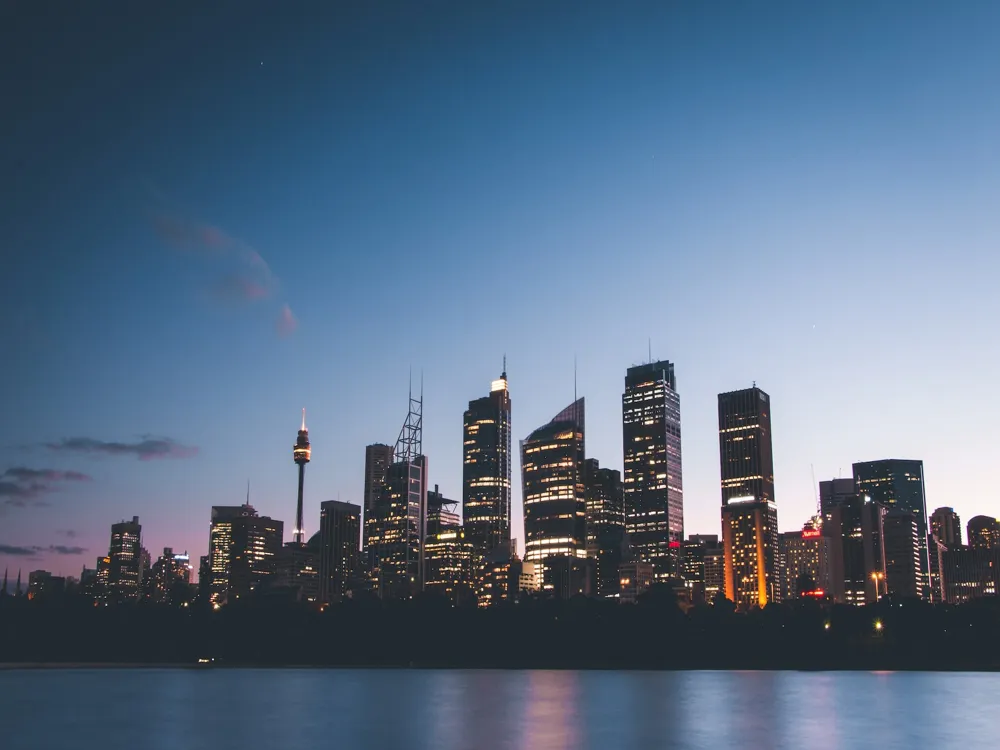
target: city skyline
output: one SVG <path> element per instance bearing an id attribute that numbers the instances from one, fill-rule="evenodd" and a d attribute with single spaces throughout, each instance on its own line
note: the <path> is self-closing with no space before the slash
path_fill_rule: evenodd
<path id="1" fill-rule="evenodd" d="M 515 442 L 579 394 L 587 397 L 587 456 L 622 471 L 621 384 L 626 368 L 652 358 L 675 362 L 683 409 L 684 527 L 687 535 L 719 533 L 717 394 L 759 383 L 773 397 L 774 469 L 780 531 L 794 531 L 815 512 L 818 481 L 850 475 L 852 464 L 891 458 L 923 460 L 927 508 L 954 507 L 962 519 L 1000 515 L 990 484 L 991 424 L 1000 417 L 989 376 L 998 368 L 1000 300 L 989 285 L 997 272 L 1000 98 L 990 73 L 1000 62 L 993 34 L 1000 17 L 995 3 L 969 2 L 957 10 L 918 1 L 901 10 L 848 3 L 812 12 L 782 4 L 717 13 L 697 5 L 650 4 L 632 12 L 545 4 L 526 25 L 511 8 L 463 7 L 449 14 L 322 8 L 312 18 L 223 4 L 185 14 L 167 6 L 97 22 L 86 7 L 66 8 L 65 33 L 54 34 L 44 14 L 27 6 L 9 48 L 8 100 L 0 165 L 17 189 L 0 210 L 7 272 L 0 281 L 0 390 L 5 396 L 0 445 L 0 566 L 74 574 L 106 552 L 109 524 L 140 516 L 146 549 L 204 554 L 211 506 L 240 506 L 249 477 L 253 507 L 293 530 L 296 478 L 288 453 L 291 424 L 306 405 L 314 454 L 304 492 L 305 537 L 316 533 L 323 500 L 364 505 L 364 448 L 394 440 L 405 411 L 408 369 L 424 375 L 424 451 L 430 459 L 429 482 L 453 499 L 462 496 L 462 413 L 507 360 Z M 524 545 L 519 455 L 512 457 L 512 536 Z M 561 292 L 572 300 L 573 312 L 553 303 Z"/>

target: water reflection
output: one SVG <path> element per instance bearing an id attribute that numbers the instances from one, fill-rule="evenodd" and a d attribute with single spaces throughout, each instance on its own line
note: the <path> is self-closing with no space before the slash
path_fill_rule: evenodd
<path id="1" fill-rule="evenodd" d="M 46 748 L 184 750 L 240 748 L 365 748 L 419 750 L 536 750 L 692 748 L 807 748 L 818 750 L 865 747 L 945 750 L 985 746 L 994 742 L 996 716 L 1000 713 L 1000 674 L 725 672 L 565 672 L 369 670 L 135 670 L 0 671 L 0 722 L 3 750 Z"/>

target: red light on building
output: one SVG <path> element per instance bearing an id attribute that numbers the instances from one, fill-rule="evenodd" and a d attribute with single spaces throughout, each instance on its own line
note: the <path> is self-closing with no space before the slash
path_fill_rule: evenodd
<path id="1" fill-rule="evenodd" d="M 825 591 L 821 589 L 816 589 L 814 590 L 801 592 L 801 596 L 807 596 L 811 597 L 820 598 L 825 597 Z"/>
<path id="2" fill-rule="evenodd" d="M 816 538 L 821 536 L 821 531 L 818 529 L 803 529 L 802 534 L 802 539 Z"/>
<path id="3" fill-rule="evenodd" d="M 680 548 L 681 546 L 681 542 L 677 541 L 670 541 L 669 544 L 669 548 L 673 549 Z"/>

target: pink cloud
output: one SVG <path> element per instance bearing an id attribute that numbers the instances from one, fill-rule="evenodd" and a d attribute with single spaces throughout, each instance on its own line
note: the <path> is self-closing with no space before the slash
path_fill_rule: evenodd
<path id="1" fill-rule="evenodd" d="M 286 337 L 294 333 L 298 326 L 298 322 L 291 310 L 289 306 L 286 303 L 282 308 L 276 326 L 279 336 Z"/>

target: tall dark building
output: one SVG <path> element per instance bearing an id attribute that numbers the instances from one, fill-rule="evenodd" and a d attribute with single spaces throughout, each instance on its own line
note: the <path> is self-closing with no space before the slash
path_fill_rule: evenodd
<path id="1" fill-rule="evenodd" d="M 931 529 L 936 538 L 949 549 L 962 546 L 961 523 L 958 515 L 951 507 L 942 507 L 936 509 L 931 515 Z"/>
<path id="2" fill-rule="evenodd" d="M 376 592 L 382 598 L 410 598 L 422 590 L 424 582 L 424 541 L 426 534 L 428 463 L 422 451 L 422 396 L 414 398 L 411 390 L 407 417 L 394 447 L 393 462 L 387 467 L 384 484 L 370 515 L 370 525 L 366 522 L 368 533 L 369 572 Z"/>
<path id="3" fill-rule="evenodd" d="M 492 382 L 489 395 L 469 402 L 463 421 L 463 484 L 462 499 L 463 521 L 466 540 L 472 544 L 477 554 L 483 557 L 498 548 L 510 548 L 511 490 L 511 402 L 505 368 L 500 378 Z"/>
<path id="4" fill-rule="evenodd" d="M 358 573 L 359 557 L 358 545 L 361 517 L 361 506 L 339 501 L 326 501 L 321 504 L 319 568 L 319 595 L 321 603 L 339 602 L 348 594 Z"/>
<path id="5" fill-rule="evenodd" d="M 377 443 L 366 446 L 363 515 L 363 549 L 365 553 L 364 563 L 366 567 L 371 567 L 372 562 L 368 553 L 370 528 L 372 523 L 374 510 L 380 499 L 385 482 L 387 468 L 393 461 L 393 446 Z"/>
<path id="6" fill-rule="evenodd" d="M 968 546 L 977 549 L 1000 549 L 1000 520 L 988 516 L 980 515 L 970 519 L 967 525 Z"/>
<path id="7" fill-rule="evenodd" d="M 722 507 L 722 532 L 725 561 L 725 595 L 741 609 L 763 605 L 780 599 L 778 527 L 774 495 L 770 408 L 768 395 L 755 386 L 749 389 L 718 395 L 718 405 Z"/>
<path id="8" fill-rule="evenodd" d="M 588 556 L 596 559 L 595 588 L 597 597 L 613 597 L 619 594 L 619 567 L 622 561 L 625 538 L 625 522 L 623 502 L 623 488 L 620 471 L 601 467 L 596 459 L 585 459 L 586 543 Z"/>
<path id="9" fill-rule="evenodd" d="M 924 599 L 930 596 L 930 573 L 927 541 L 928 525 L 922 461 L 914 460 L 887 459 L 878 461 L 855 463 L 852 468 L 857 492 L 862 498 L 867 496 L 888 510 L 907 510 L 914 514 L 917 525 L 920 566 L 918 577 L 918 592 Z"/>
<path id="10" fill-rule="evenodd" d="M 525 561 L 541 563 L 543 572 L 553 564 L 545 561 L 558 556 L 586 558 L 586 509 L 584 468 L 585 450 L 585 399 L 580 398 L 558 414 L 548 423 L 534 430 L 521 444 L 522 494 L 524 507 Z"/>
<path id="11" fill-rule="evenodd" d="M 282 549 L 283 523 L 267 517 L 258 516 L 256 511 L 249 503 L 239 506 L 213 506 L 208 557 L 211 576 L 209 587 L 211 603 L 217 605 L 248 596 L 260 584 L 276 572 L 278 557 Z"/>
<path id="12" fill-rule="evenodd" d="M 140 587 L 143 573 L 141 557 L 141 526 L 137 516 L 130 521 L 123 521 L 112 525 L 109 552 L 110 564 L 108 570 L 107 590 L 110 598 L 117 601 L 137 600 L 140 595 Z"/>
<path id="13" fill-rule="evenodd" d="M 942 575 L 945 593 L 945 600 L 950 604 L 961 604 L 970 600 L 988 596 L 995 597 L 1000 591 L 1000 547 L 990 548 L 969 546 L 945 550 L 942 555 Z"/>
<path id="14" fill-rule="evenodd" d="M 626 529 L 633 552 L 637 559 L 654 564 L 655 576 L 660 579 L 679 574 L 680 545 L 683 538 L 683 503 L 680 406 L 673 363 L 667 360 L 627 368 L 622 399 L 623 423 L 624 489 Z"/>
<path id="15" fill-rule="evenodd" d="M 311 449 L 305 419 L 305 409 L 302 409 L 302 421 L 293 450 L 293 459 L 298 467 L 298 484 L 296 518 L 296 523 L 293 535 L 293 543 L 304 544 L 303 510 L 304 472 L 305 466 L 311 459 Z"/>
<path id="16" fill-rule="evenodd" d="M 884 507 L 848 489 L 853 483 L 853 479 L 835 479 L 820 483 L 821 510 L 823 518 L 822 535 L 830 539 L 830 590 L 835 602 L 860 606 L 877 601 L 878 597 L 885 593 L 885 576 L 883 536 Z"/>
<path id="17" fill-rule="evenodd" d="M 885 590 L 890 595 L 898 597 L 917 597 L 921 593 L 918 584 L 920 572 L 920 547 L 915 515 L 907 510 L 898 509 L 887 512 L 883 520 L 883 546 L 885 557 Z"/>

